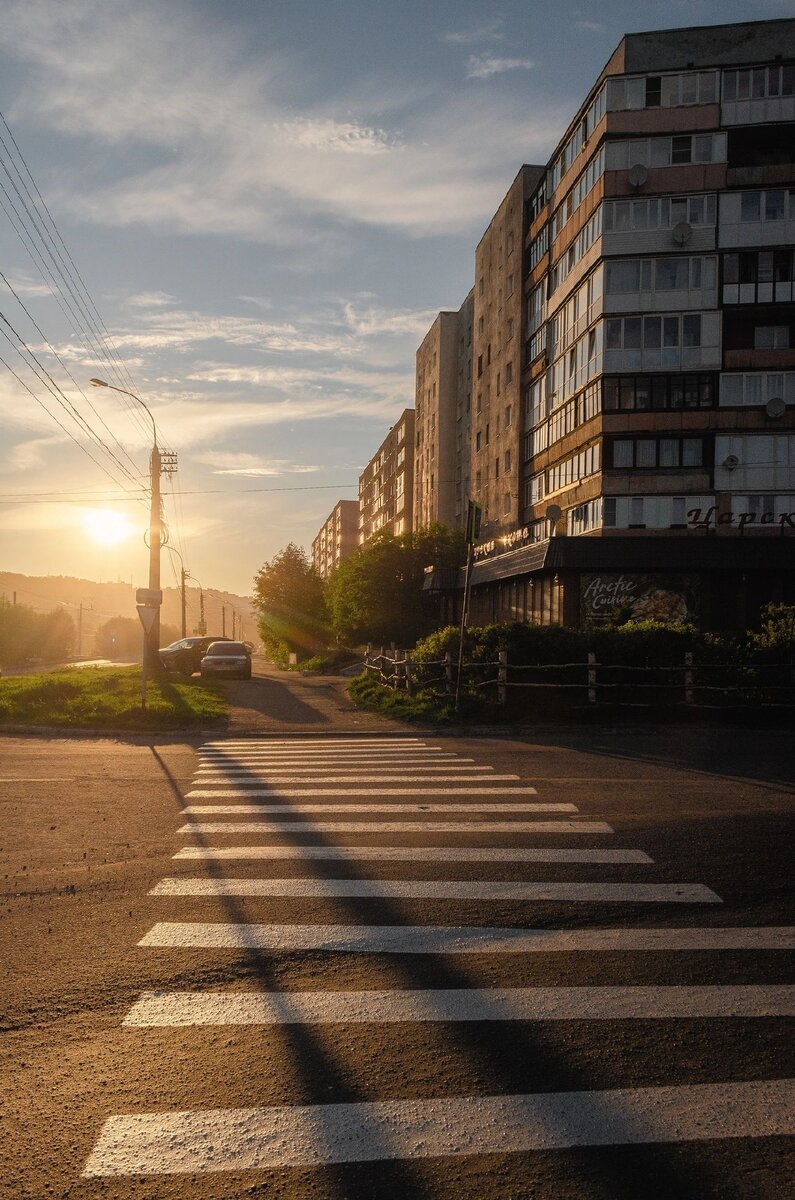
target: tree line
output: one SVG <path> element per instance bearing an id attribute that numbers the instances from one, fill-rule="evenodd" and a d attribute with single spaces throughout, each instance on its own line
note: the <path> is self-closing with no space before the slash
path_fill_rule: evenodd
<path id="1" fill-rule="evenodd" d="M 423 587 L 427 567 L 456 568 L 464 564 L 466 553 L 464 533 L 437 524 L 399 536 L 383 531 L 340 563 L 327 580 L 323 580 L 302 548 L 291 542 L 259 570 L 254 581 L 254 605 L 258 613 L 259 630 L 268 658 L 284 666 L 292 652 L 300 659 L 319 655 L 336 646 L 356 646 L 367 642 L 389 644 L 412 645 L 435 627 L 435 604 Z"/>

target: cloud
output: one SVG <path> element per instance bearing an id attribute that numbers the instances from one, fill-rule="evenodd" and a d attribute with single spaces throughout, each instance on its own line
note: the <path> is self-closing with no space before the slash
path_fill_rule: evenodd
<path id="1" fill-rule="evenodd" d="M 285 140 L 305 149 L 369 155 L 386 153 L 400 145 L 398 139 L 384 130 L 363 127 L 352 123 L 340 123 L 329 118 L 321 119 L 302 118 L 283 124 L 280 128 Z"/>
<path id="2" fill-rule="evenodd" d="M 532 60 L 521 58 L 500 58 L 485 54 L 470 55 L 468 61 L 466 75 L 468 79 L 487 79 L 496 74 L 500 74 L 519 69 L 524 70 L 532 70 L 535 64 Z"/>
<path id="3" fill-rule="evenodd" d="M 161 291 L 140 292 L 129 296 L 126 303 L 133 308 L 156 308 L 168 306 L 176 302 L 176 298 L 165 292 Z"/>
<path id="4" fill-rule="evenodd" d="M 158 231 L 240 237 L 281 246 L 300 270 L 316 255 L 346 251 L 348 230 L 355 225 L 385 227 L 416 235 L 471 232 L 493 212 L 496 177 L 508 177 L 517 161 L 546 157 L 562 121 L 535 105 L 531 119 L 522 97 L 492 97 L 487 106 L 481 93 L 437 87 L 417 103 L 417 86 L 383 95 L 366 83 L 360 96 L 348 80 L 343 94 L 327 96 L 297 110 L 293 99 L 300 90 L 302 65 L 284 54 L 254 57 L 233 25 L 212 24 L 206 6 L 144 0 L 135 5 L 109 5 L 101 0 L 7 0 L 3 17 L 7 43 L 27 68 L 13 114 L 80 142 L 82 170 L 59 170 L 54 202 L 87 222 L 125 227 L 145 226 Z M 530 69 L 529 59 L 471 55 L 468 76 L 482 80 L 501 72 Z"/>
<path id="5" fill-rule="evenodd" d="M 607 33 L 607 28 L 603 24 L 587 19 L 579 19 L 575 21 L 575 27 L 583 31 L 602 33 Z"/>
<path id="6" fill-rule="evenodd" d="M 24 273 L 7 276 L 9 283 L 20 297 L 35 298 L 49 297 L 54 294 L 52 288 L 47 282 L 34 280 L 31 276 Z"/>
<path id="7" fill-rule="evenodd" d="M 449 31 L 440 35 L 440 40 L 450 45 L 467 45 L 479 43 L 486 41 L 500 41 L 504 38 L 502 18 L 497 18 L 490 22 L 457 31 Z"/>
<path id="8" fill-rule="evenodd" d="M 224 475 L 250 477 L 278 477 L 290 474 L 308 474 L 320 471 L 321 467 L 314 465 L 299 464 L 287 459 L 264 460 L 261 456 L 249 453 L 223 452 L 195 455 L 193 460 L 210 467 L 214 475 Z"/>

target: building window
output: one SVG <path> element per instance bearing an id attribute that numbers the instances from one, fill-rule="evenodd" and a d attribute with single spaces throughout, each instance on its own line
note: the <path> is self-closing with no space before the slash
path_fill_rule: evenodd
<path id="1" fill-rule="evenodd" d="M 501 372 L 498 370 L 496 378 L 496 394 L 499 396 L 501 393 Z"/>
<path id="2" fill-rule="evenodd" d="M 490 441 L 490 425 L 487 423 L 485 427 L 485 444 L 488 445 Z"/>
<path id="3" fill-rule="evenodd" d="M 668 137 L 638 138 L 608 142 L 606 149 L 606 170 L 625 170 L 637 164 L 654 168 L 675 165 L 727 162 L 727 135 L 723 133 L 676 135 Z"/>
<path id="4" fill-rule="evenodd" d="M 694 227 L 713 226 L 716 222 L 716 197 L 714 193 L 680 197 L 669 197 L 665 196 L 642 199 L 606 201 L 604 205 L 604 232 L 628 232 L 671 228 L 677 224 L 685 222 Z"/>
<path id="5" fill-rule="evenodd" d="M 483 355 L 479 355 L 477 362 L 477 375 L 479 379 L 482 376 L 483 372 Z"/>
<path id="6" fill-rule="evenodd" d="M 704 443 L 702 438 L 618 438 L 607 441 L 605 455 L 607 463 L 615 469 L 638 469 L 645 470 L 671 468 L 701 468 L 704 464 Z"/>
<path id="7" fill-rule="evenodd" d="M 506 340 L 510 340 L 514 334 L 514 322 L 513 318 L 509 318 L 507 322 L 507 335 Z"/>
<path id="8" fill-rule="evenodd" d="M 477 431 L 475 441 L 475 448 L 478 453 L 481 449 L 481 442 L 482 438 L 481 431 Z"/>
<path id="9" fill-rule="evenodd" d="M 507 362 L 505 369 L 505 380 L 506 384 L 510 384 L 512 382 L 513 374 L 513 366 L 512 362 Z"/>
<path id="10" fill-rule="evenodd" d="M 514 281 L 515 277 L 513 273 L 508 275 L 506 282 L 505 294 L 507 298 L 508 297 L 512 296 L 514 292 Z"/>
<path id="11" fill-rule="evenodd" d="M 484 331 L 484 318 L 481 316 L 478 321 L 478 332 L 479 336 L 482 336 Z"/>
<path id="12" fill-rule="evenodd" d="M 500 461 L 499 457 L 495 457 L 495 464 L 494 475 L 495 479 L 498 479 L 500 474 Z"/>
<path id="13" fill-rule="evenodd" d="M 505 493 L 503 499 L 503 513 L 506 514 L 510 512 L 511 506 L 511 493 Z"/>
<path id="14" fill-rule="evenodd" d="M 791 302 L 795 296 L 795 252 L 789 248 L 772 250 L 752 251 L 726 254 L 723 258 L 723 285 L 722 296 L 724 304 Z"/>
<path id="15" fill-rule="evenodd" d="M 484 293 L 484 278 L 485 277 L 481 276 L 478 283 L 478 292 L 481 297 Z"/>
<path id="16" fill-rule="evenodd" d="M 504 452 L 504 470 L 507 474 L 511 469 L 512 458 L 512 454 L 510 448 Z"/>
<path id="17" fill-rule="evenodd" d="M 504 415 L 504 426 L 506 429 L 511 426 L 512 422 L 512 405 L 505 406 Z"/>
<path id="18" fill-rule="evenodd" d="M 755 326 L 754 331 L 754 348 L 766 350 L 773 349 L 788 349 L 790 345 L 790 328 L 786 324 L 776 326 Z"/>
<path id="19" fill-rule="evenodd" d="M 795 65 L 791 63 L 784 65 L 776 65 L 723 71 L 723 100 L 726 102 L 759 98 L 789 96 L 795 95 Z"/>
<path id="20" fill-rule="evenodd" d="M 689 374 L 685 375 L 644 375 L 606 376 L 603 381 L 603 403 L 605 412 L 628 411 L 658 411 L 684 409 L 706 409 L 715 407 L 717 401 L 716 376 L 709 374 Z"/>

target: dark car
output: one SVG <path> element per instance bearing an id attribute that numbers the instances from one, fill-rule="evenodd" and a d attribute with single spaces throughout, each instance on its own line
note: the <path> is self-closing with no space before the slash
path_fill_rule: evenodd
<path id="1" fill-rule="evenodd" d="M 217 635 L 212 636 L 203 635 L 185 638 L 177 641 L 166 647 L 159 650 L 159 655 L 162 666 L 167 670 L 175 671 L 187 676 L 199 671 L 202 658 L 212 643 L 231 640 Z"/>
<path id="2" fill-rule="evenodd" d="M 235 675 L 241 678 L 250 679 L 252 674 L 251 653 L 246 643 L 227 639 L 214 641 L 207 649 L 206 654 L 202 657 L 200 667 L 202 678 L 212 677 L 223 674 Z"/>

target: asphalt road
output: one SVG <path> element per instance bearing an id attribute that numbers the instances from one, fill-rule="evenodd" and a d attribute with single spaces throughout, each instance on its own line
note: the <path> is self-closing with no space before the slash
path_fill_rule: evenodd
<path id="1" fill-rule="evenodd" d="M 792 738 L 785 732 L 726 730 L 570 731 L 524 739 L 407 738 L 404 730 L 346 733 L 349 715 L 311 697 L 312 682 L 280 679 L 279 686 L 326 718 L 304 736 L 273 729 L 221 745 L 3 738 L 0 742 L 3 877 L 4 1151 L 0 1196 L 18 1199 L 266 1197 L 323 1200 L 381 1197 L 590 1200 L 781 1200 L 792 1188 L 792 1142 L 782 1135 L 792 1117 L 792 993 L 784 926 L 791 926 Z"/>

